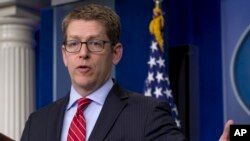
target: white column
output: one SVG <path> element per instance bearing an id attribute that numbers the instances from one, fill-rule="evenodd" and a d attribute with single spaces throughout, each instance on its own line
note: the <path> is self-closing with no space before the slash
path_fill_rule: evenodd
<path id="1" fill-rule="evenodd" d="M 35 61 L 34 50 L 33 29 L 36 22 L 31 19 L 26 18 L 10 17 L 0 17 L 0 132 L 16 140 L 20 140 L 21 134 L 28 116 L 34 109 L 34 102 L 35 80 L 34 76 Z"/>

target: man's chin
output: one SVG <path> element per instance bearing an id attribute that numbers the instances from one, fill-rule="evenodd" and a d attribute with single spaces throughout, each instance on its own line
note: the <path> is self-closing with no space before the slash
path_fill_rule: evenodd
<path id="1" fill-rule="evenodd" d="M 81 80 L 77 80 L 75 81 L 77 86 L 85 89 L 91 89 L 91 87 L 94 87 L 95 83 L 90 79 L 79 79 Z"/>

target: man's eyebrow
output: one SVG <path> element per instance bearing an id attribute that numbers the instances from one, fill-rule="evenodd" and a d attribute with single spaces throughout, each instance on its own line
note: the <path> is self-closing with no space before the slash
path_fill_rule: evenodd
<path id="1" fill-rule="evenodd" d="M 85 39 L 88 40 L 99 39 L 103 37 L 100 35 L 92 35 L 88 37 Z M 71 38 L 81 40 L 80 36 L 76 35 L 69 35 L 68 38 Z"/>
<path id="2" fill-rule="evenodd" d="M 80 39 L 80 37 L 76 35 L 69 35 L 68 38 Z"/>

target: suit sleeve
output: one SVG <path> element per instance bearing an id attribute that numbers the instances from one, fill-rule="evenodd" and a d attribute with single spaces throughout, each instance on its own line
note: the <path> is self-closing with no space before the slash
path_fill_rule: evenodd
<path id="1" fill-rule="evenodd" d="M 30 116 L 29 118 L 26 122 L 23 132 L 22 131 L 21 141 L 29 141 L 28 138 L 29 138 L 29 134 L 30 120 Z"/>
<path id="2" fill-rule="evenodd" d="M 149 112 L 146 123 L 145 132 L 146 140 L 149 141 L 153 141 L 151 140 L 158 141 L 186 141 L 186 140 L 183 134 L 178 127 L 177 127 L 175 122 L 171 115 L 170 108 L 168 104 L 164 102 L 162 102 L 158 104 Z"/>

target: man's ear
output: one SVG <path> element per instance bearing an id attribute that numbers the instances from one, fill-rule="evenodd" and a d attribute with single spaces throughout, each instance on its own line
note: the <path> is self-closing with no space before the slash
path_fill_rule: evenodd
<path id="1" fill-rule="evenodd" d="M 66 55 L 66 51 L 63 45 L 61 48 L 63 60 L 65 67 L 67 67 L 67 62 Z"/>
<path id="2" fill-rule="evenodd" d="M 117 43 L 113 48 L 113 63 L 114 65 L 118 64 L 120 60 L 122 57 L 123 51 L 123 47 L 121 43 Z"/>

